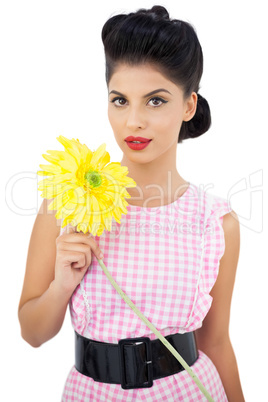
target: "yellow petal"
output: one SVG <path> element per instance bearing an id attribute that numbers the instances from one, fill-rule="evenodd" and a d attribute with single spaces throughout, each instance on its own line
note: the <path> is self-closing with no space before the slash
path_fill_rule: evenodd
<path id="1" fill-rule="evenodd" d="M 93 152 L 93 155 L 91 160 L 91 164 L 93 167 L 98 165 L 99 161 L 105 154 L 106 144 L 104 143 L 98 147 L 96 151 Z"/>
<path id="2" fill-rule="evenodd" d="M 84 161 L 84 162 L 89 164 L 91 161 L 91 160 L 93 153 L 85 144 L 83 144 L 81 150 L 81 160 Z"/>
<path id="3" fill-rule="evenodd" d="M 75 140 L 70 140 L 63 136 L 58 136 L 57 139 L 65 148 L 66 152 L 73 156 L 76 160 L 79 165 L 80 162 L 80 156 L 79 143 Z"/>
<path id="4" fill-rule="evenodd" d="M 48 149 L 47 153 L 54 157 L 58 160 L 63 160 L 68 158 L 71 157 L 66 151 L 49 150 Z"/>
<path id="5" fill-rule="evenodd" d="M 118 162 L 112 162 L 108 164 L 103 170 L 104 171 L 111 172 L 121 167 L 121 164 Z"/>
<path id="6" fill-rule="evenodd" d="M 61 168 L 59 166 L 55 165 L 47 165 L 39 164 L 40 168 L 47 172 L 53 173 L 54 174 L 61 173 Z"/>
<path id="7" fill-rule="evenodd" d="M 56 157 L 54 157 L 50 155 L 42 154 L 43 158 L 49 162 L 54 164 L 58 162 L 58 158 Z"/>
<path id="8" fill-rule="evenodd" d="M 68 201 L 69 198 L 68 191 L 57 195 L 51 203 L 49 204 L 48 209 L 51 210 L 62 210 L 64 206 Z"/>
<path id="9" fill-rule="evenodd" d="M 63 169 L 68 172 L 72 172 L 74 173 L 76 172 L 78 168 L 78 164 L 76 163 L 76 159 L 73 158 L 72 161 L 68 160 L 62 160 L 58 162 L 58 165 Z"/>
<path id="10" fill-rule="evenodd" d="M 100 158 L 98 167 L 101 171 L 105 165 L 107 165 L 110 161 L 110 156 L 108 152 L 105 152 L 102 158 Z"/>
<path id="11" fill-rule="evenodd" d="M 44 171 L 37 171 L 37 174 L 41 176 L 48 176 L 55 175 L 53 173 Z"/>
<path id="12" fill-rule="evenodd" d="M 57 136 L 57 140 L 65 147 L 63 148 L 69 149 L 67 148 L 72 148 L 73 144 L 72 145 L 72 140 L 70 140 L 67 138 L 61 135 L 58 138 Z"/>

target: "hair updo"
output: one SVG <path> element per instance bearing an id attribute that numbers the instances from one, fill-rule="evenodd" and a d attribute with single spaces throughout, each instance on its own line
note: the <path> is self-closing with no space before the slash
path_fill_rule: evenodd
<path id="1" fill-rule="evenodd" d="M 107 20 L 102 29 L 102 39 L 104 46 L 106 66 L 106 83 L 108 84 L 116 68 L 121 62 L 133 66 L 145 63 L 149 63 L 159 70 L 166 78 L 183 88 L 185 100 L 194 92 L 198 94 L 197 108 L 194 116 L 190 121 L 182 123 L 181 129 L 179 134 L 178 143 L 189 138 L 194 138 L 200 136 L 210 128 L 211 122 L 210 108 L 206 100 L 198 93 L 199 89 L 199 85 L 203 71 L 203 56 L 202 49 L 195 31 L 192 25 L 187 22 L 175 19 L 170 19 L 168 11 L 162 6 L 154 6 L 150 9 L 140 9 L 135 12 L 127 14 L 119 14 L 112 17 Z"/>

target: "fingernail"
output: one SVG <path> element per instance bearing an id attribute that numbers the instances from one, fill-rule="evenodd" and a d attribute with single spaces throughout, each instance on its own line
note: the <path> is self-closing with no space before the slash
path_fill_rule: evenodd
<path id="1" fill-rule="evenodd" d="M 104 257 L 103 253 L 100 253 L 99 256 L 100 260 L 101 259 Z"/>

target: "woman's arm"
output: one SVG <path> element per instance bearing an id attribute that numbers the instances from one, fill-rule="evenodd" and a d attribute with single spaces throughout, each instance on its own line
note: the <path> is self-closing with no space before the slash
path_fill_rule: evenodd
<path id="1" fill-rule="evenodd" d="M 33 347 L 37 347 L 53 337 L 58 333 L 63 323 L 69 300 L 73 292 L 82 279 L 87 269 L 91 262 L 91 248 L 99 259 L 100 250 L 94 239 L 82 233 L 75 233 L 74 229 L 70 228 L 70 233 L 59 236 L 60 232 L 60 221 L 55 218 L 55 211 L 49 211 L 48 206 L 50 202 L 45 199 L 40 208 L 33 227 L 28 252 L 25 277 L 20 301 L 18 314 L 21 327 L 21 333 L 23 338 Z"/>
<path id="2" fill-rule="evenodd" d="M 212 306 L 204 320 L 201 328 L 196 331 L 197 346 L 201 350 L 212 360 L 218 371 L 225 389 L 226 394 L 229 402 L 245 402 L 242 390 L 235 356 L 229 336 L 229 326 L 231 302 L 240 248 L 240 230 L 238 217 L 234 211 L 223 216 L 223 227 L 225 239 L 225 251 L 220 263 L 218 278 L 210 294 L 213 298 Z"/>
<path id="3" fill-rule="evenodd" d="M 60 231 L 59 221 L 57 221 L 53 212 L 47 209 L 50 202 L 44 199 L 35 221 L 32 232 L 29 245 L 24 282 L 20 301 L 18 314 L 21 327 L 21 334 L 24 339 L 34 347 L 38 347 L 46 340 L 54 336 L 59 330 L 63 322 L 68 302 L 69 294 L 64 297 L 58 295 L 52 285 L 54 277 L 54 273 L 56 253 L 56 239 L 59 235 Z"/>

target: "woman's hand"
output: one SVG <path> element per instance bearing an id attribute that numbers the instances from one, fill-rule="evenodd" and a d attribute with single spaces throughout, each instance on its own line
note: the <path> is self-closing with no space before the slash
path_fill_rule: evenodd
<path id="1" fill-rule="evenodd" d="M 99 259 L 103 258 L 100 248 L 90 233 L 85 234 L 82 232 L 76 232 L 75 228 L 71 226 L 68 226 L 64 234 L 60 235 L 56 240 L 56 252 L 55 273 L 54 286 L 56 286 L 58 290 L 71 295 L 83 278 L 92 260 L 92 251 L 98 260 Z"/>

